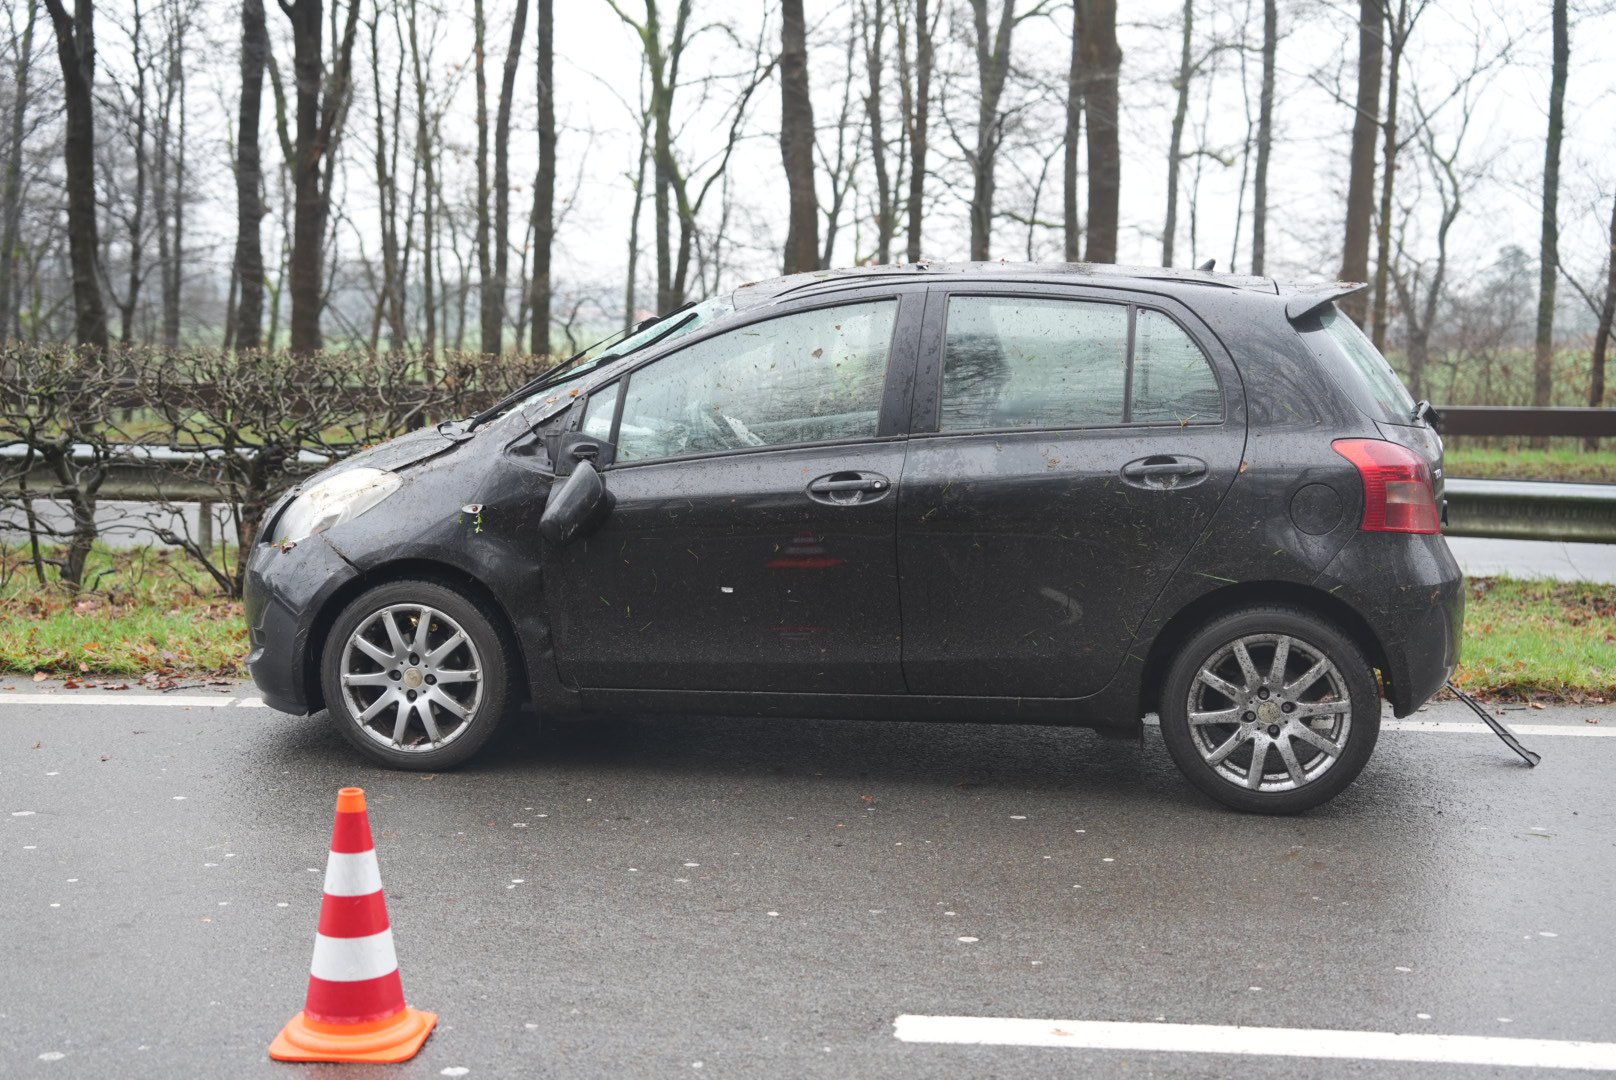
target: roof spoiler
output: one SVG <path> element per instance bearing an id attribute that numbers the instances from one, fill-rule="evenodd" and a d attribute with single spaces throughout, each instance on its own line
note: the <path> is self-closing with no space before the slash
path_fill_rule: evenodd
<path id="1" fill-rule="evenodd" d="M 1323 285 L 1307 287 L 1290 296 L 1286 303 L 1286 317 L 1293 322 L 1315 312 L 1338 299 L 1368 289 L 1368 283 L 1336 282 Z"/>

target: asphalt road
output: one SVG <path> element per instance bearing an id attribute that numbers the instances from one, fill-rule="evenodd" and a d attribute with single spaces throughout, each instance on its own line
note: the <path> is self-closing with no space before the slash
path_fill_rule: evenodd
<path id="1" fill-rule="evenodd" d="M 1616 729 L 1616 708 L 1513 712 L 1545 762 L 1529 771 L 1491 735 L 1387 730 L 1365 776 L 1327 808 L 1293 820 L 1240 816 L 1214 807 L 1178 778 L 1152 729 L 1141 746 L 1104 742 L 1087 732 L 1023 727 L 627 717 L 504 734 L 475 766 L 441 776 L 384 772 L 360 763 L 321 719 L 291 719 L 262 708 L 185 706 L 204 689 L 154 705 L 64 693 L 49 699 L 28 683 L 0 691 L 0 1076 L 189 1077 L 378 1075 L 382 1069 L 271 1064 L 266 1044 L 301 1005 L 337 787 L 366 787 L 408 999 L 443 1018 L 420 1056 L 389 1076 L 1140 1076 L 1537 1076 L 1534 1069 L 1185 1053 L 918 1044 L 893 1037 L 900 1014 L 1242 1025 L 1566 1040 L 1616 1041 L 1616 942 L 1609 903 L 1616 880 L 1616 739 L 1570 734 Z M 1422 719 L 1465 720 L 1440 709 Z"/>

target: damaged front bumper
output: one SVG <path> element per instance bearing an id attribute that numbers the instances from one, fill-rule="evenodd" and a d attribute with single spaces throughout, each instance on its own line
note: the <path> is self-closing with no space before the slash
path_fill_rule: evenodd
<path id="1" fill-rule="evenodd" d="M 314 637 L 316 615 L 334 593 L 357 577 L 357 572 L 320 533 L 286 546 L 259 544 L 254 549 L 247 568 L 244 597 L 251 649 L 247 662 L 250 674 L 268 707 L 294 715 L 307 715 L 323 708 L 318 677 L 318 657 L 311 652 L 321 645 Z"/>

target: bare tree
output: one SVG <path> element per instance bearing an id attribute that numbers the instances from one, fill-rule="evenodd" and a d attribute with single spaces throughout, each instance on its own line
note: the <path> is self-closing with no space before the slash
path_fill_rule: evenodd
<path id="1" fill-rule="evenodd" d="M 555 226 L 555 198 L 557 139 L 554 98 L 553 45 L 554 32 L 553 0 L 537 0 L 537 78 L 539 159 L 531 218 L 534 250 L 531 292 L 532 317 L 530 351 L 534 356 L 549 356 L 552 312 L 551 268 Z M 637 185 L 634 227 L 636 231 L 640 193 Z M 643 137 L 640 172 L 644 177 Z M 633 265 L 629 275 L 632 289 Z"/>
<path id="2" fill-rule="evenodd" d="M 1192 67 L 1192 53 L 1194 14 L 1194 0 L 1184 0 L 1182 14 L 1180 64 L 1175 82 L 1176 94 L 1176 105 L 1173 117 L 1168 155 L 1167 205 L 1162 243 L 1162 266 L 1167 267 L 1173 266 L 1175 241 L 1177 228 L 1178 190 L 1183 131 L 1188 107 Z"/>
<path id="3" fill-rule="evenodd" d="M 437 201 L 434 156 L 436 121 L 429 104 L 429 89 L 426 76 L 431 61 L 430 47 L 423 53 L 419 28 L 419 0 L 409 0 L 406 22 L 415 95 L 416 125 L 415 142 L 416 164 L 423 176 L 422 215 L 422 309 L 424 322 L 423 355 L 429 379 L 437 348 L 438 334 L 438 269 L 435 265 L 437 237 L 435 207 Z"/>
<path id="4" fill-rule="evenodd" d="M 491 274 L 485 273 L 482 280 L 481 301 L 483 352 L 497 354 L 503 350 L 503 332 L 509 259 L 509 143 L 512 103 L 528 7 L 527 0 L 516 0 L 508 47 L 505 58 L 495 124 L 493 191 L 494 200 Z"/>
<path id="5" fill-rule="evenodd" d="M 1388 303 L 1388 276 L 1390 269 L 1391 224 L 1394 186 L 1399 152 L 1398 115 L 1402 63 L 1407 44 L 1419 17 L 1426 7 L 1426 0 L 1397 0 L 1396 10 L 1387 13 L 1386 97 L 1385 116 L 1382 126 L 1383 142 L 1380 202 L 1377 218 L 1377 258 L 1375 274 L 1372 325 L 1372 340 L 1378 350 L 1385 346 Z"/>
<path id="6" fill-rule="evenodd" d="M 1352 138 L 1342 260 L 1340 278 L 1360 283 L 1368 280 L 1368 252 L 1372 211 L 1376 148 L 1375 141 L 1379 125 L 1380 91 L 1385 24 L 1381 0 L 1359 0 L 1358 52 L 1358 85 Z M 1341 299 L 1340 307 L 1361 326 L 1366 320 L 1366 301 L 1362 292 Z"/>
<path id="7" fill-rule="evenodd" d="M 806 34 L 802 0 L 782 0 L 782 46 L 780 56 L 780 79 L 782 95 L 781 148 L 789 195 L 788 228 L 784 254 L 784 272 L 788 274 L 817 268 L 819 264 L 818 208 L 814 176 L 814 123 L 807 68 Z"/>
<path id="8" fill-rule="evenodd" d="M 1251 273 L 1260 276 L 1265 273 L 1268 205 L 1268 173 L 1271 157 L 1273 133 L 1273 102 L 1275 86 L 1275 66 L 1277 50 L 1277 0 L 1263 0 L 1262 87 L 1260 97 L 1257 149 L 1253 196 L 1253 229 Z"/>
<path id="9" fill-rule="evenodd" d="M 1118 82 L 1122 55 L 1116 39 L 1116 0 L 1076 0 L 1079 8 L 1079 29 L 1084 77 L 1084 106 L 1087 123 L 1088 180 L 1086 261 L 1093 263 L 1115 263 L 1117 255 L 1121 163 L 1118 124 Z"/>
<path id="10" fill-rule="evenodd" d="M 1084 73 L 1082 62 L 1081 7 L 1073 2 L 1070 58 L 1065 105 L 1065 124 L 1063 142 L 1063 249 L 1065 262 L 1080 261 L 1082 232 L 1079 214 L 1078 178 L 1079 168 L 1079 142 L 1082 136 Z"/>
<path id="11" fill-rule="evenodd" d="M 912 263 L 921 260 L 925 186 L 929 140 L 929 113 L 931 101 L 931 84 L 935 61 L 934 42 L 942 5 L 928 14 L 928 0 L 913 0 L 913 27 L 915 50 L 911 79 L 906 38 L 908 22 L 900 13 L 898 31 L 904 116 L 910 156 L 907 214 L 906 259 Z"/>
<path id="12" fill-rule="evenodd" d="M 867 82 L 867 90 L 864 101 L 870 140 L 872 167 L 876 183 L 876 201 L 875 222 L 877 233 L 875 263 L 882 264 L 891 263 L 891 250 L 898 223 L 898 205 L 893 177 L 888 162 L 882 102 L 886 58 L 882 48 L 887 17 L 885 0 L 874 0 L 873 7 L 861 0 L 858 23 L 862 33 Z"/>
<path id="13" fill-rule="evenodd" d="M 1612 198 L 1609 251 L 1606 262 L 1606 285 L 1603 303 L 1601 307 L 1591 356 L 1589 402 L 1592 407 L 1603 407 L 1606 390 L 1606 373 L 1607 355 L 1612 335 L 1613 323 L 1616 319 L 1616 197 Z M 1598 440 L 1591 437 L 1585 442 L 1588 450 L 1598 449 Z"/>
<path id="14" fill-rule="evenodd" d="M 80 345 L 104 352 L 109 344 L 106 314 L 98 278 L 99 241 L 95 179 L 94 99 L 93 90 L 95 57 L 93 0 L 76 0 L 74 15 L 68 15 L 61 0 L 44 0 L 57 37 L 59 62 L 62 70 L 66 120 L 63 144 L 67 194 L 69 247 L 72 270 L 76 339 Z"/>
<path id="15" fill-rule="evenodd" d="M 3 191 L 0 195 L 0 343 L 12 336 L 20 294 L 17 280 L 17 257 L 22 207 L 22 181 L 24 141 L 28 128 L 30 102 L 29 91 L 38 4 L 32 0 L 25 0 L 26 20 L 20 36 L 16 32 L 14 7 L 7 10 L 12 21 L 10 28 L 17 52 L 13 73 L 14 90 L 4 169 Z"/>
<path id="16" fill-rule="evenodd" d="M 1553 377 L 1553 327 L 1558 263 L 1558 204 L 1560 155 L 1564 118 L 1564 101 L 1570 49 L 1566 0 L 1552 0 L 1552 63 L 1550 97 L 1542 191 L 1539 300 L 1535 334 L 1533 404 L 1539 406 L 1550 405 Z"/>
<path id="17" fill-rule="evenodd" d="M 302 354 L 322 348 L 321 314 L 325 304 L 324 273 L 324 244 L 330 208 L 334 157 L 349 96 L 352 53 L 357 31 L 360 0 L 349 0 L 345 23 L 329 86 L 322 95 L 324 60 L 322 0 L 276 0 L 292 25 L 297 106 L 294 177 L 295 211 L 289 269 L 291 300 L 291 349 Z"/>
<path id="18" fill-rule="evenodd" d="M 261 344 L 264 291 L 264 271 L 260 225 L 265 212 L 261 192 L 263 184 L 259 139 L 262 87 L 268 41 L 263 0 L 243 0 L 240 68 L 241 92 L 238 113 L 236 176 L 238 213 L 234 269 L 239 291 L 232 336 L 237 349 L 257 349 Z"/>

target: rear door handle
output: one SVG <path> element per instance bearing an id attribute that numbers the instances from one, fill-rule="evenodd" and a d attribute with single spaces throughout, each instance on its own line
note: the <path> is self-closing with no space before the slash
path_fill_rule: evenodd
<path id="1" fill-rule="evenodd" d="M 1194 457 L 1167 455 L 1153 455 L 1125 464 L 1121 470 L 1122 477 L 1138 486 L 1154 488 L 1175 487 L 1181 479 L 1199 479 L 1207 474 L 1207 464 L 1203 461 Z"/>
<path id="2" fill-rule="evenodd" d="M 806 493 L 816 501 L 831 505 L 854 505 L 880 498 L 890 489 L 891 483 L 885 476 L 875 473 L 852 471 L 846 471 L 824 475 L 809 482 Z"/>

